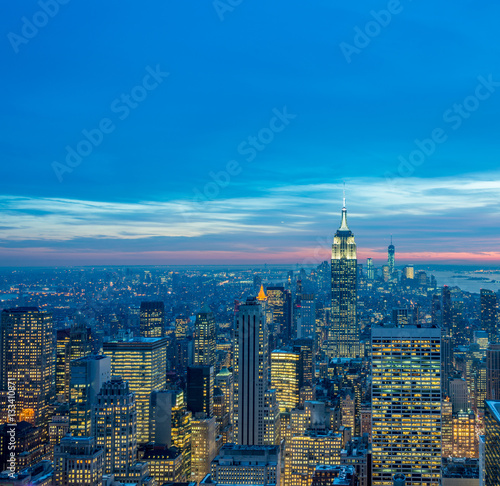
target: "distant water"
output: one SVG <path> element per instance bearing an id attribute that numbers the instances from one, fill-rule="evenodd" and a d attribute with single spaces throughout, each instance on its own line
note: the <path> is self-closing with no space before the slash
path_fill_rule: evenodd
<path id="1" fill-rule="evenodd" d="M 12 300 L 18 298 L 18 295 L 16 294 L 0 294 L 0 301 Z"/>
<path id="2" fill-rule="evenodd" d="M 492 270 L 483 272 L 462 270 L 453 271 L 449 270 L 434 270 L 430 268 L 425 269 L 428 274 L 433 274 L 436 278 L 438 286 L 447 285 L 451 287 L 456 286 L 465 291 L 475 293 L 479 293 L 481 288 L 492 290 L 496 292 L 500 289 L 500 270 Z"/>

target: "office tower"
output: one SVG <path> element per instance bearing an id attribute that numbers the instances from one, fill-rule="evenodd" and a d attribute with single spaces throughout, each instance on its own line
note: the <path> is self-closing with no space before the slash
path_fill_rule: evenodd
<path id="1" fill-rule="evenodd" d="M 13 386 L 15 387 L 15 413 L 17 422 L 26 421 L 37 427 L 41 427 L 43 437 L 47 437 L 49 418 L 49 405 L 55 390 L 55 364 L 53 359 L 52 320 L 51 315 L 34 307 L 21 307 L 3 310 L 1 314 L 0 335 L 0 389 L 6 392 Z"/>
<path id="2" fill-rule="evenodd" d="M 479 486 L 485 486 L 486 482 L 485 475 L 485 455 L 486 439 L 486 435 L 478 435 L 479 449 L 479 459 L 478 463 L 479 467 Z"/>
<path id="3" fill-rule="evenodd" d="M 370 403 L 362 403 L 360 409 L 360 435 L 362 438 L 365 434 L 368 436 L 368 440 L 371 444 L 372 428 L 372 412 Z"/>
<path id="4" fill-rule="evenodd" d="M 441 355 L 442 353 L 441 370 L 442 375 L 441 379 L 442 387 L 442 392 L 446 395 L 450 394 L 449 387 L 450 379 L 453 373 L 453 352 L 452 337 L 443 334 L 443 328 L 442 332 Z"/>
<path id="5" fill-rule="evenodd" d="M 444 286 L 442 293 L 442 324 L 443 330 L 446 336 L 452 336 L 453 315 L 452 308 L 451 292 L 449 286 Z"/>
<path id="6" fill-rule="evenodd" d="M 103 348 L 104 354 L 111 357 L 111 371 L 113 376 L 121 376 L 129 385 L 130 391 L 135 393 L 137 413 L 137 443 L 144 443 L 149 441 L 149 424 L 150 396 L 153 391 L 164 389 L 166 385 L 166 351 L 168 338 L 148 338 L 140 337 L 122 341 L 112 341 L 104 343 Z"/>
<path id="7" fill-rule="evenodd" d="M 383 265 L 382 268 L 382 274 L 384 282 L 389 282 L 390 278 L 390 270 L 388 265 Z"/>
<path id="8" fill-rule="evenodd" d="M 392 242 L 392 234 L 391 236 L 391 242 L 389 246 L 388 247 L 388 260 L 389 274 L 392 276 L 394 274 L 395 268 L 395 248 Z"/>
<path id="9" fill-rule="evenodd" d="M 458 376 L 449 380 L 449 394 L 453 407 L 453 413 L 470 409 L 470 400 L 468 388 L 467 383 L 464 379 Z"/>
<path id="10" fill-rule="evenodd" d="M 274 350 L 271 354 L 271 388 L 276 390 L 277 401 L 279 406 L 280 412 L 285 412 L 297 407 L 299 402 L 300 374 L 300 353 L 282 350 Z"/>
<path id="11" fill-rule="evenodd" d="M 476 431 L 476 418 L 474 412 L 470 411 L 460 411 L 454 414 L 452 418 L 453 437 L 452 440 L 452 456 L 455 457 L 478 458 L 478 447 Z"/>
<path id="12" fill-rule="evenodd" d="M 134 393 L 130 392 L 128 383 L 123 381 L 121 377 L 114 377 L 109 381 L 104 383 L 97 397 L 94 413 L 94 420 L 93 433 L 95 434 L 97 447 L 104 449 L 104 468 L 106 474 L 114 474 L 118 480 L 128 480 L 130 467 L 135 462 L 137 453 L 137 418 L 136 403 Z"/>
<path id="13" fill-rule="evenodd" d="M 211 479 L 215 484 L 226 485 L 240 485 L 244 484 L 258 486 L 281 485 L 281 452 L 279 446 L 248 446 L 232 444 L 225 444 L 221 449 L 219 455 L 212 461 L 210 471 Z"/>
<path id="14" fill-rule="evenodd" d="M 212 461 L 216 455 L 216 421 L 214 416 L 207 418 L 194 418 L 192 421 L 192 429 L 191 442 L 192 446 L 191 473 L 191 481 L 200 482 L 210 471 L 210 466 Z"/>
<path id="15" fill-rule="evenodd" d="M 292 436 L 287 451 L 287 456 L 285 462 L 285 486 L 310 486 L 315 472 L 316 466 L 319 464 L 327 466 L 332 465 L 340 465 L 340 455 L 342 448 L 342 435 L 331 431 L 309 431 L 304 435 L 296 436 Z"/>
<path id="16" fill-rule="evenodd" d="M 229 414 L 230 420 L 232 422 L 234 402 L 233 394 L 234 392 L 234 381 L 233 375 L 227 368 L 223 368 L 215 377 L 215 386 L 219 388 L 224 395 L 224 399 L 226 406 L 226 408 Z"/>
<path id="17" fill-rule="evenodd" d="M 292 339 L 292 320 L 293 322 L 292 298 L 291 293 L 283 287 L 267 287 L 267 308 L 272 312 L 273 318 L 273 322 L 270 329 L 274 336 L 280 336 L 282 342 L 287 343 Z"/>
<path id="18" fill-rule="evenodd" d="M 206 306 L 197 314 L 195 323 L 194 364 L 196 365 L 215 366 L 216 356 L 215 357 L 216 347 L 216 329 L 215 320 L 211 311 Z"/>
<path id="19" fill-rule="evenodd" d="M 474 333 L 474 343 L 478 344 L 481 350 L 484 351 L 484 355 L 486 355 L 486 351 L 488 347 L 489 339 L 487 331 L 481 331 L 475 330 Z"/>
<path id="20" fill-rule="evenodd" d="M 301 294 L 300 299 L 300 312 L 297 324 L 297 338 L 314 338 L 316 333 L 316 319 L 315 298 L 314 294 Z"/>
<path id="21" fill-rule="evenodd" d="M 175 336 L 177 340 L 182 340 L 186 338 L 187 337 L 190 321 L 191 320 L 187 317 L 182 315 L 175 318 Z"/>
<path id="22" fill-rule="evenodd" d="M 191 412 L 187 411 L 184 396 L 182 392 L 178 392 L 175 405 L 172 409 L 172 423 L 171 427 L 172 433 L 172 446 L 180 450 L 182 454 L 182 477 L 184 481 L 188 481 L 191 476 L 191 461 L 192 447 L 191 440 L 192 426 L 191 424 L 192 416 Z"/>
<path id="23" fill-rule="evenodd" d="M 351 428 L 350 429 L 353 436 L 355 433 L 356 411 L 355 398 L 353 390 L 347 389 L 343 389 L 340 394 L 340 399 L 341 421 L 342 426 Z"/>
<path id="24" fill-rule="evenodd" d="M 451 457 L 453 453 L 453 413 L 452 404 L 448 397 L 442 400 L 442 411 L 441 415 L 442 419 L 442 457 Z"/>
<path id="25" fill-rule="evenodd" d="M 393 324 L 397 327 L 405 327 L 405 326 L 417 324 L 415 315 L 416 313 L 414 308 L 409 309 L 407 306 L 403 308 L 397 308 L 393 309 Z"/>
<path id="26" fill-rule="evenodd" d="M 374 275 L 375 277 L 374 271 L 374 267 L 372 258 L 367 258 L 367 279 L 370 280 L 374 280 Z"/>
<path id="27" fill-rule="evenodd" d="M 56 363 L 55 367 L 56 371 L 55 381 L 56 391 L 56 395 L 58 399 L 65 402 L 69 402 L 70 374 L 70 349 L 69 345 L 70 339 L 70 328 L 57 330 L 56 337 Z"/>
<path id="28" fill-rule="evenodd" d="M 405 279 L 409 280 L 413 280 L 415 276 L 414 269 L 413 265 L 408 265 L 403 268 L 403 274 Z"/>
<path id="29" fill-rule="evenodd" d="M 486 352 L 487 380 L 486 384 L 487 388 L 486 395 L 487 400 L 500 400 L 500 344 L 489 344 Z"/>
<path id="30" fill-rule="evenodd" d="M 264 439 L 263 441 L 264 445 L 278 445 L 280 442 L 280 436 L 281 432 L 280 427 L 280 409 L 278 404 L 276 390 L 272 389 L 266 391 L 264 395 L 264 414 L 263 412 L 264 420 L 263 419 L 264 427 Z"/>
<path id="31" fill-rule="evenodd" d="M 94 435 L 92 431 L 92 419 L 97 397 L 103 384 L 111 379 L 111 360 L 108 356 L 97 355 L 95 356 L 89 356 L 75 360 L 71 362 L 70 399 L 70 429 L 73 436 L 89 436 Z"/>
<path id="32" fill-rule="evenodd" d="M 474 360 L 474 365 L 472 371 L 473 375 L 471 391 L 472 399 L 472 405 L 474 411 L 478 414 L 482 414 L 484 410 L 484 401 L 486 400 L 487 388 L 487 366 L 486 361 L 484 358 L 482 361 Z"/>
<path id="33" fill-rule="evenodd" d="M 60 440 L 69 432 L 69 416 L 65 415 L 53 415 L 49 424 L 49 442 L 52 447 L 59 444 Z"/>
<path id="34" fill-rule="evenodd" d="M 314 379 L 315 360 L 314 343 L 314 339 L 295 339 L 293 342 L 293 351 L 300 354 L 299 367 L 299 387 L 308 386 L 312 386 Z"/>
<path id="35" fill-rule="evenodd" d="M 389 485 L 395 473 L 404 473 L 410 485 L 438 486 L 441 476 L 441 398 L 440 367 L 441 353 L 440 349 L 441 333 L 440 328 L 432 328 L 404 327 L 406 328 L 372 328 L 372 436 L 373 486 Z"/>
<path id="36" fill-rule="evenodd" d="M 56 393 L 59 399 L 66 402 L 69 400 L 71 371 L 71 361 L 89 356 L 92 350 L 91 337 L 91 329 L 82 322 L 76 322 L 68 329 L 58 330 L 56 337 Z"/>
<path id="37" fill-rule="evenodd" d="M 213 416 L 213 401 L 214 379 L 214 370 L 213 366 L 196 366 L 187 368 L 187 409 L 194 414 L 203 413 L 208 417 Z"/>
<path id="38" fill-rule="evenodd" d="M 441 299 L 439 295 L 435 294 L 434 294 L 432 298 L 431 307 L 431 324 L 434 326 L 438 326 L 442 327 L 442 322 Z M 442 333 L 443 337 L 445 334 L 443 331 Z"/>
<path id="39" fill-rule="evenodd" d="M 496 400 L 488 400 L 485 404 L 485 455 L 484 459 L 485 465 L 485 486 L 500 486 L 500 401 Z"/>
<path id="40" fill-rule="evenodd" d="M 141 302 L 140 311 L 140 332 L 142 337 L 151 338 L 159 338 L 163 336 L 164 323 L 165 317 L 164 302 Z"/>
<path id="41" fill-rule="evenodd" d="M 101 486 L 103 478 L 104 454 L 103 449 L 96 447 L 95 437 L 73 437 L 69 433 L 61 441 L 59 445 L 55 447 L 54 456 L 54 483 L 58 486 Z"/>
<path id="42" fill-rule="evenodd" d="M 234 427 L 236 442 L 241 445 L 264 445 L 264 429 L 263 418 L 264 396 L 267 389 L 268 371 L 268 344 L 267 327 L 264 322 L 263 312 L 259 301 L 252 299 L 248 299 L 245 304 L 240 304 L 236 317 L 235 330 L 234 401 Z"/>
<path id="43" fill-rule="evenodd" d="M 331 270 L 332 274 L 332 309 L 333 327 L 329 338 L 331 342 L 330 355 L 337 358 L 355 358 L 360 356 L 360 349 L 359 345 L 360 331 L 356 313 L 357 287 L 357 263 L 356 246 L 353 234 L 347 224 L 347 212 L 344 199 L 344 205 L 342 211 L 341 224 L 334 237 L 332 248 Z"/>
<path id="44" fill-rule="evenodd" d="M 38 462 L 46 452 L 46 445 L 42 439 L 40 428 L 34 426 L 27 422 L 18 422 L 15 426 L 10 423 L 5 423 L 0 426 L 0 468 L 2 471 L 6 470 L 10 472 L 13 465 L 16 471 L 19 471 Z M 11 453 L 15 454 L 14 464 L 12 461 Z M 6 484 L 0 480 L 0 485 Z M 15 449 L 12 448 L 14 443 Z"/>
<path id="45" fill-rule="evenodd" d="M 481 330 L 488 332 L 489 342 L 494 344 L 498 339 L 498 307 L 497 296 L 493 291 L 486 289 L 480 289 L 481 320 Z"/>
<path id="46" fill-rule="evenodd" d="M 259 292 L 259 290 L 261 287 L 263 282 L 262 281 L 262 276 L 258 274 L 254 274 L 253 277 L 253 289 L 255 293 Z"/>

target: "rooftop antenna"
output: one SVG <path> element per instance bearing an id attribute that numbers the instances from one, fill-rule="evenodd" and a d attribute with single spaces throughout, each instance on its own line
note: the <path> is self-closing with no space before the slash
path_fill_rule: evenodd
<path id="1" fill-rule="evenodd" d="M 343 186 L 343 205 L 344 209 L 346 207 L 346 203 L 345 188 L 345 180 L 343 183 L 344 188 Z"/>
<path id="2" fill-rule="evenodd" d="M 391 246 L 393 244 L 392 241 L 392 233 L 391 236 Z"/>

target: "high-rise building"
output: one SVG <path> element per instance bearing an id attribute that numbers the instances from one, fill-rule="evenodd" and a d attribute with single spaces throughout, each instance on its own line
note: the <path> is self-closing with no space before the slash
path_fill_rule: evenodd
<path id="1" fill-rule="evenodd" d="M 208 417 L 213 416 L 214 396 L 213 398 L 214 384 L 214 370 L 213 366 L 195 366 L 187 368 L 187 409 L 194 414 L 203 413 Z"/>
<path id="2" fill-rule="evenodd" d="M 267 287 L 267 307 L 272 314 L 272 324 L 270 330 L 274 336 L 280 336 L 282 342 L 288 343 L 292 337 L 293 307 L 292 296 L 290 292 L 283 287 Z"/>
<path id="3" fill-rule="evenodd" d="M 311 485 L 317 464 L 326 465 L 340 465 L 340 455 L 343 443 L 341 434 L 330 431 L 307 431 L 305 435 L 291 436 L 289 447 L 287 447 L 287 455 L 285 463 L 285 486 L 307 486 Z"/>
<path id="4" fill-rule="evenodd" d="M 283 350 L 274 350 L 271 354 L 271 388 L 276 390 L 276 396 L 280 411 L 281 412 L 289 411 L 297 406 L 299 402 L 300 374 L 300 353 Z"/>
<path id="5" fill-rule="evenodd" d="M 388 260 L 389 274 L 392 276 L 394 274 L 395 268 L 395 248 L 392 242 L 392 234 L 391 236 L 391 242 L 389 246 L 388 247 Z"/>
<path id="6" fill-rule="evenodd" d="M 342 211 L 341 224 L 334 237 L 332 248 L 331 270 L 332 274 L 332 310 L 333 326 L 330 337 L 330 357 L 355 358 L 360 356 L 360 331 L 356 313 L 357 305 L 357 257 L 354 236 L 347 224 L 347 212 L 344 199 L 344 205 Z"/>
<path id="7" fill-rule="evenodd" d="M 129 385 L 130 391 L 134 392 L 136 397 L 137 417 L 137 437 L 138 443 L 145 443 L 149 441 L 149 424 L 150 396 L 153 391 L 164 389 L 166 385 L 166 351 L 168 338 L 146 338 L 142 337 L 121 341 L 112 341 L 104 343 L 103 348 L 104 354 L 111 357 L 111 371 L 113 376 L 121 376 Z"/>
<path id="8" fill-rule="evenodd" d="M 235 331 L 234 406 L 234 430 L 237 443 L 241 445 L 264 445 L 264 396 L 267 389 L 268 371 L 268 336 L 261 305 L 258 300 L 248 299 L 245 304 L 241 304 L 236 316 Z"/>
<path id="9" fill-rule="evenodd" d="M 461 411 L 453 414 L 452 421 L 453 434 L 452 443 L 452 457 L 478 458 L 478 446 L 476 430 L 476 418 L 474 412 L 470 411 Z"/>
<path id="10" fill-rule="evenodd" d="M 372 258 L 367 258 L 367 279 L 370 280 L 374 280 L 374 275 L 375 277 L 373 262 Z"/>
<path id="11" fill-rule="evenodd" d="M 404 327 L 410 325 L 417 324 L 415 315 L 416 313 L 414 308 L 403 307 L 399 308 L 393 308 L 393 324 L 397 327 Z"/>
<path id="12" fill-rule="evenodd" d="M 444 286 L 442 293 L 442 323 L 443 331 L 444 335 L 448 336 L 452 336 L 453 320 L 453 312 L 451 295 L 451 291 L 448 286 Z"/>
<path id="13" fill-rule="evenodd" d="M 485 465 L 485 486 L 500 486 L 500 401 L 497 400 L 485 401 L 485 455 L 484 459 Z"/>
<path id="14" fill-rule="evenodd" d="M 441 476 L 441 386 L 440 379 L 441 355 L 440 344 L 442 331 L 438 328 L 403 327 L 405 328 L 372 328 L 372 442 L 373 486 L 390 485 L 394 474 L 403 473 L 411 485 L 439 486 Z"/>
<path id="15" fill-rule="evenodd" d="M 119 377 L 114 377 L 109 381 L 103 384 L 95 405 L 93 433 L 95 434 L 97 446 L 104 450 L 105 473 L 115 475 L 118 480 L 128 480 L 130 467 L 135 462 L 137 453 L 137 413 L 134 393 L 130 392 L 128 384 Z"/>
<path id="16" fill-rule="evenodd" d="M 207 418 L 194 418 L 192 421 L 192 428 L 191 443 L 192 447 L 191 470 L 191 481 L 195 481 L 199 483 L 210 471 L 210 466 L 212 461 L 216 455 L 216 420 L 214 416 Z"/>
<path id="17" fill-rule="evenodd" d="M 140 331 L 142 337 L 151 338 L 158 338 L 163 336 L 164 323 L 165 317 L 164 302 L 141 302 L 140 311 Z"/>
<path id="18" fill-rule="evenodd" d="M 486 387 L 486 396 L 487 400 L 500 400 L 500 343 L 498 344 L 490 344 L 487 349 L 486 356 L 486 372 L 487 376 Z"/>
<path id="19" fill-rule="evenodd" d="M 54 381 L 55 371 L 54 354 L 52 335 L 52 316 L 36 307 L 20 307 L 3 310 L 1 314 L 0 333 L 0 389 L 7 392 L 9 388 L 15 387 L 15 410 L 17 422 L 26 421 L 37 427 L 42 427 L 42 435 L 46 438 L 48 431 L 50 401 L 55 392 L 55 385 Z"/>
<path id="20" fill-rule="evenodd" d="M 196 365 L 215 366 L 216 358 L 216 326 L 213 314 L 207 306 L 206 306 L 197 314 L 195 323 L 194 364 Z"/>
<path id="21" fill-rule="evenodd" d="M 97 397 L 103 384 L 111 379 L 111 360 L 108 356 L 95 355 L 78 359 L 71 362 L 70 399 L 70 429 L 73 436 L 89 436 L 94 435 L 92 431 L 92 419 Z"/>
<path id="22" fill-rule="evenodd" d="M 59 445 L 55 447 L 54 454 L 54 465 L 53 484 L 57 484 L 57 486 L 101 486 L 103 479 L 104 451 L 96 446 L 95 437 L 73 437 L 69 433 L 61 441 Z"/>
<path id="23" fill-rule="evenodd" d="M 488 332 L 489 342 L 495 344 L 498 340 L 498 302 L 496 293 L 491 290 L 485 289 L 480 289 L 481 320 L 481 329 Z"/>
<path id="24" fill-rule="evenodd" d="M 315 363 L 314 340 L 305 338 L 307 339 L 295 339 L 293 342 L 293 351 L 300 354 L 299 367 L 299 387 L 308 386 L 312 386 L 314 378 Z"/>
<path id="25" fill-rule="evenodd" d="M 277 399 L 276 390 L 270 389 L 265 392 L 264 399 L 264 441 L 264 445 L 278 445 L 280 442 L 280 411 Z"/>
<path id="26" fill-rule="evenodd" d="M 215 377 L 215 386 L 219 388 L 222 392 L 224 396 L 225 405 L 229 415 L 231 423 L 233 419 L 234 396 L 233 398 L 234 390 L 234 379 L 233 375 L 227 368 L 223 368 Z"/>
<path id="27" fill-rule="evenodd" d="M 182 340 L 186 338 L 187 336 L 190 320 L 187 316 L 181 315 L 175 318 L 175 336 L 177 340 Z"/>
<path id="28" fill-rule="evenodd" d="M 316 331 L 316 317 L 315 298 L 314 294 L 300 294 L 300 314 L 297 321 L 297 338 L 314 338 Z"/>
<path id="29" fill-rule="evenodd" d="M 76 322 L 70 328 L 57 331 L 56 340 L 56 393 L 59 399 L 66 402 L 69 400 L 71 373 L 71 361 L 91 355 L 91 328 L 87 327 L 83 322 Z"/>

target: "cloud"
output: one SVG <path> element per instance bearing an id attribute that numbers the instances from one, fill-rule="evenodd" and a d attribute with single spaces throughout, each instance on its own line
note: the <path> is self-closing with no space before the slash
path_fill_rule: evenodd
<path id="1" fill-rule="evenodd" d="M 63 198 L 0 196 L 0 206 L 3 211 L 3 225 L 0 229 L 0 247 L 7 249 L 38 249 L 76 254 L 123 252 L 128 254 L 158 252 L 206 252 L 207 261 L 215 254 L 240 252 L 280 260 L 286 256 L 303 255 L 316 251 L 323 258 L 328 258 L 328 246 L 340 220 L 342 183 L 337 183 L 256 186 L 255 197 L 224 197 L 223 191 L 218 199 L 197 203 L 187 198 L 163 201 L 111 202 Z M 425 257 L 431 260 L 438 258 L 467 258 L 496 259 L 500 235 L 500 229 L 491 223 L 500 213 L 500 173 L 484 173 L 431 179 L 417 178 L 402 178 L 390 183 L 380 178 L 363 178 L 346 181 L 347 193 L 348 221 L 355 234 L 360 255 L 383 256 L 389 235 L 394 235 L 398 255 L 409 260 Z"/>

